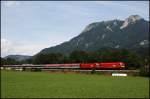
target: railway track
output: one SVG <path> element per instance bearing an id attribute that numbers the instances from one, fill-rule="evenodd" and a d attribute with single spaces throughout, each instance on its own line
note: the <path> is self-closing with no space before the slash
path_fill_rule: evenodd
<path id="1" fill-rule="evenodd" d="M 52 67 L 46 67 L 42 65 L 27 65 L 29 66 L 25 65 L 26 66 L 20 65 L 4 65 L 4 67 L 3 65 L 4 69 L 8 70 L 12 70 L 25 71 L 40 71 L 55 72 L 66 72 L 64 73 L 68 72 L 83 73 L 87 73 L 87 74 L 91 73 L 106 74 L 111 75 L 113 73 L 125 73 L 129 75 L 139 75 L 139 70 L 124 70 L 126 69 L 120 70 L 102 70 L 98 69 L 92 70 L 93 69 L 89 70 L 91 69 L 88 70 L 84 69 L 80 69 L 80 68 L 79 66 L 67 67 L 54 67 L 56 66 Z"/>

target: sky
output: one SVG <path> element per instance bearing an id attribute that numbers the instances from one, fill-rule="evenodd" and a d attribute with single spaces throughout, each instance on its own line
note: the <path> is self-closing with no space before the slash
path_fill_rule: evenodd
<path id="1" fill-rule="evenodd" d="M 145 19 L 145 20 L 149 20 L 149 2 L 147 1 L 1 1 L 1 56 L 4 57 L 8 55 L 17 55 L 15 54 L 24 55 L 34 55 L 42 50 L 42 49 L 57 45 L 69 40 L 74 37 L 80 34 L 87 25 L 91 23 L 116 19 L 124 20 L 131 15 L 139 15 Z"/>

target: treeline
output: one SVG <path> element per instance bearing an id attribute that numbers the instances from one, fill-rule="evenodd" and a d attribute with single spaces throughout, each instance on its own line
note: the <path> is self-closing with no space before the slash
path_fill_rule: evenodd
<path id="1" fill-rule="evenodd" d="M 125 63 L 126 65 L 126 69 L 138 69 L 142 70 L 143 73 L 148 73 L 149 71 L 149 65 L 150 59 L 148 55 L 143 57 L 142 57 L 138 54 L 132 51 L 126 50 L 101 50 L 93 52 L 79 51 L 73 51 L 72 53 L 65 55 L 67 54 L 56 53 L 42 54 L 38 54 L 34 56 L 30 59 L 28 59 L 24 61 L 17 61 L 13 59 L 7 58 L 8 59 L 1 58 L 1 65 L 5 65 L 20 64 L 47 64 L 64 63 L 86 63 L 103 62 L 111 62 L 120 61 Z"/>
<path id="2" fill-rule="evenodd" d="M 32 59 L 27 59 L 22 61 L 18 61 L 12 58 L 6 58 L 8 59 L 2 58 L 1 59 L 1 66 L 4 65 L 15 65 L 28 64 L 32 64 L 33 62 L 32 63 L 33 59 L 31 58 Z"/>

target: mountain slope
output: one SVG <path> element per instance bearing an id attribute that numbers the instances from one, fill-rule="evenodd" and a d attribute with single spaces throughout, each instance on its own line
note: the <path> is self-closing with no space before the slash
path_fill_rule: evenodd
<path id="1" fill-rule="evenodd" d="M 5 59 L 9 58 L 13 59 L 17 61 L 22 61 L 28 59 L 29 59 L 33 56 L 20 55 L 9 55 L 3 58 L 5 58 Z"/>
<path id="2" fill-rule="evenodd" d="M 78 50 L 93 51 L 98 50 L 102 48 L 124 49 L 136 49 L 141 47 L 145 48 L 145 47 L 147 48 L 149 44 L 148 35 L 149 37 L 149 22 L 137 15 L 132 15 L 130 16 L 124 20 L 114 20 L 98 22 L 92 23 L 87 26 L 78 36 L 73 38 L 69 41 L 56 46 L 43 49 L 40 53 L 58 53 L 56 52 L 65 53 L 69 53 L 73 51 L 74 50 Z"/>

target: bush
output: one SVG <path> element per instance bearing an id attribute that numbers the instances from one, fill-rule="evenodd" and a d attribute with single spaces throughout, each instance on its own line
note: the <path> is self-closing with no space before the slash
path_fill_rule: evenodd
<path id="1" fill-rule="evenodd" d="M 145 76 L 149 77 L 150 76 L 149 72 L 149 68 L 145 66 L 144 66 L 140 68 L 140 76 Z"/>

